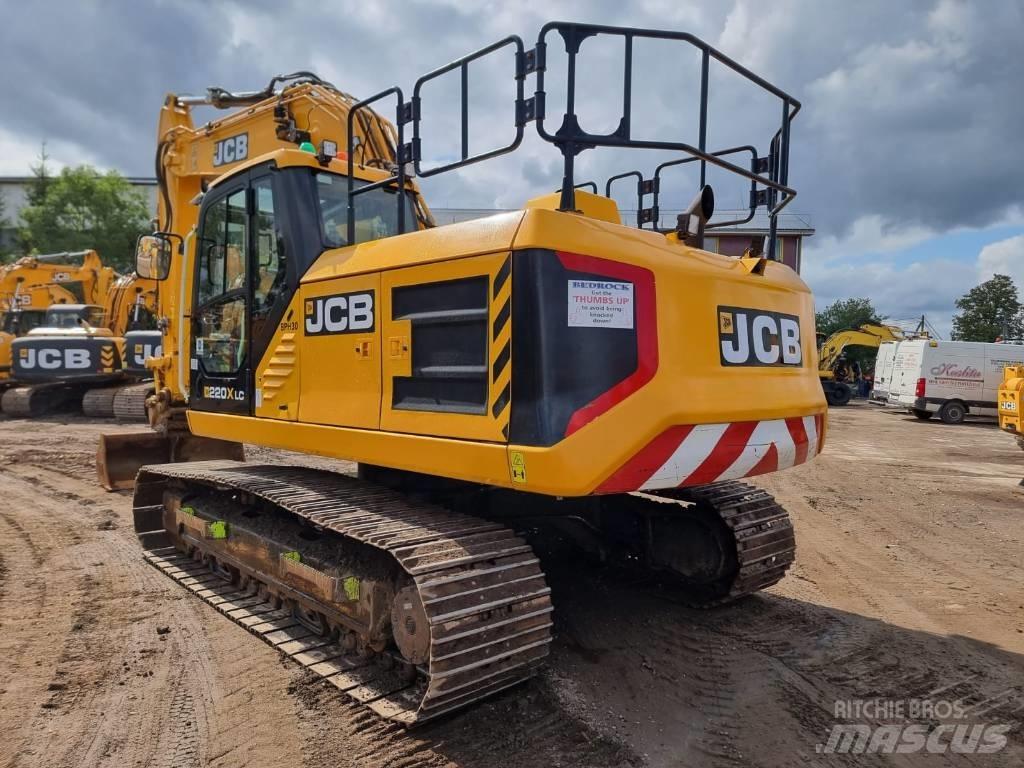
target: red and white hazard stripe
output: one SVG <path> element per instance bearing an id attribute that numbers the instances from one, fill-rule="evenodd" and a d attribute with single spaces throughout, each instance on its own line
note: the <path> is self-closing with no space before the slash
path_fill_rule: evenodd
<path id="1" fill-rule="evenodd" d="M 675 426 L 663 432 L 609 478 L 597 490 L 598 494 L 701 485 L 773 472 L 800 464 L 815 456 L 821 449 L 824 426 L 822 414 L 774 420 Z"/>

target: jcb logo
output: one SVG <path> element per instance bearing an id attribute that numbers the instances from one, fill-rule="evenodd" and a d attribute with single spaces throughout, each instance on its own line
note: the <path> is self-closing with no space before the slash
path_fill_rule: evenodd
<path id="1" fill-rule="evenodd" d="M 82 370 L 91 368 L 91 359 L 88 349 L 44 349 L 27 348 L 20 350 L 19 365 L 25 370 L 56 370 L 61 368 L 71 370 Z"/>
<path id="2" fill-rule="evenodd" d="M 733 366 L 799 366 L 803 363 L 799 320 L 797 316 L 767 311 L 734 307 L 719 307 L 718 312 L 721 364 Z"/>
<path id="3" fill-rule="evenodd" d="M 70 273 L 64 272 L 55 272 L 52 277 L 53 282 L 61 283 L 70 281 L 71 277 Z"/>
<path id="4" fill-rule="evenodd" d="M 144 368 L 146 359 L 152 357 L 160 357 L 162 354 L 162 347 L 160 344 L 144 343 L 136 343 L 132 345 L 132 364 L 139 368 Z"/>
<path id="5" fill-rule="evenodd" d="M 248 134 L 244 133 L 216 142 L 215 146 L 213 163 L 214 167 L 230 163 L 238 162 L 246 159 L 248 154 Z"/>
<path id="6" fill-rule="evenodd" d="M 305 301 L 304 315 L 306 336 L 349 333 L 372 332 L 375 324 L 374 311 L 374 291 L 340 294 L 313 298 Z"/>

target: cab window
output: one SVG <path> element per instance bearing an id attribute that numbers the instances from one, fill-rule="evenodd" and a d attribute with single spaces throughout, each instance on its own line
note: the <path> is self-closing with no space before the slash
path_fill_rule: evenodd
<path id="1" fill-rule="evenodd" d="M 230 374 L 239 370 L 244 359 L 246 340 L 246 249 L 247 235 L 246 190 L 241 188 L 210 205 L 203 214 L 198 257 L 197 304 L 195 352 L 205 371 L 216 374 Z"/>
<path id="2" fill-rule="evenodd" d="M 364 242 L 398 234 L 398 214 L 395 196 L 398 191 L 394 189 L 380 188 L 369 192 L 355 196 L 355 243 Z M 326 172 L 315 172 L 316 185 L 324 242 L 329 248 L 347 246 L 348 187 L 346 177 Z M 418 226 L 412 193 L 405 193 L 405 228 L 407 232 L 415 230 Z M 356 187 L 366 185 L 364 181 L 356 181 Z"/>
<path id="3" fill-rule="evenodd" d="M 261 318 L 267 314 L 285 287 L 284 251 L 284 243 L 275 225 L 275 212 L 272 185 L 270 176 L 255 181 L 253 185 L 255 200 L 255 276 L 253 290 L 253 305 L 252 312 L 254 319 Z"/>
<path id="4" fill-rule="evenodd" d="M 42 325 L 45 319 L 45 312 L 40 310 L 21 310 L 17 311 L 10 311 L 3 314 L 2 322 L 0 322 L 0 331 L 14 335 L 22 335 L 26 334 L 31 330 Z"/>

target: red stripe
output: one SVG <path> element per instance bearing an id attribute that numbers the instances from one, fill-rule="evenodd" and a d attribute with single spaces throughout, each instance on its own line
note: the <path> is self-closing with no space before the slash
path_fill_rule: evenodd
<path id="1" fill-rule="evenodd" d="M 770 443 L 767 452 L 762 458 L 745 476 L 749 477 L 762 474 L 767 474 L 773 472 L 778 471 L 778 452 L 775 443 Z"/>
<path id="2" fill-rule="evenodd" d="M 653 379 L 658 366 L 657 320 L 654 275 L 650 270 L 617 261 L 558 251 L 557 256 L 567 270 L 620 279 L 633 283 L 636 318 L 638 364 L 636 370 L 629 376 L 578 410 L 570 417 L 565 433 L 567 437 L 612 408 Z"/>
<path id="3" fill-rule="evenodd" d="M 734 463 L 746 447 L 750 437 L 759 422 L 732 422 L 727 428 L 714 449 L 705 461 L 688 477 L 679 484 L 688 486 L 705 484 L 713 482 L 730 466 Z"/>
<path id="4" fill-rule="evenodd" d="M 809 447 L 809 438 L 806 432 L 802 418 L 798 417 L 785 419 L 786 425 L 796 448 L 794 464 L 798 465 L 807 461 L 807 455 Z"/>
<path id="5" fill-rule="evenodd" d="M 629 492 L 642 487 L 669 458 L 694 428 L 692 424 L 671 427 L 663 432 L 600 485 L 594 492 L 599 494 Z"/>

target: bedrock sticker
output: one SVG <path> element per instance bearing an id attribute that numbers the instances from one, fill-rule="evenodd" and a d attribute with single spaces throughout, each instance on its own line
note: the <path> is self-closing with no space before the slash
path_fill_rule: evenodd
<path id="1" fill-rule="evenodd" d="M 632 283 L 591 280 L 568 280 L 568 327 L 599 327 L 623 329 L 632 329 L 634 325 L 634 287 Z"/>

